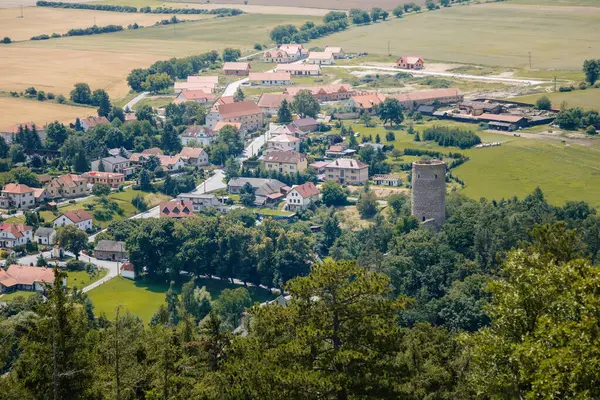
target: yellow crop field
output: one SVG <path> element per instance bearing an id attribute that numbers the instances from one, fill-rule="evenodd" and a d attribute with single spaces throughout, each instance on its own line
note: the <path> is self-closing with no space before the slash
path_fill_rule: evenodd
<path id="1" fill-rule="evenodd" d="M 17 124 L 31 121 L 35 122 L 38 126 L 42 126 L 50 122 L 57 120 L 64 123 L 72 122 L 78 117 L 83 117 L 92 115 L 96 115 L 96 109 L 85 107 L 78 107 L 66 105 L 62 105 L 46 101 L 40 102 L 36 100 L 32 100 L 8 97 L 0 97 L 0 130 Z"/>
<path id="2" fill-rule="evenodd" d="M 86 28 L 94 25 L 103 26 L 112 24 L 121 25 L 125 28 L 130 24 L 136 23 L 142 26 L 152 26 L 158 21 L 171 18 L 171 14 L 153 14 L 113 12 L 39 7 L 28 7 L 23 9 L 23 18 L 21 18 L 21 8 L 10 8 L 0 9 L 0 37 L 9 37 L 14 41 L 28 40 L 32 37 L 42 34 L 50 35 L 54 33 L 63 34 L 74 28 Z M 195 20 L 215 17 L 211 15 L 179 15 L 178 18 L 188 20 Z"/>

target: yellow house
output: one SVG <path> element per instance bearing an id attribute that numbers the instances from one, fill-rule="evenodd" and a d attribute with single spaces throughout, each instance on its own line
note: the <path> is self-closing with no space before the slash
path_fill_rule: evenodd
<path id="1" fill-rule="evenodd" d="M 290 174 L 298 172 L 302 172 L 306 170 L 308 165 L 307 163 L 307 159 L 303 154 L 293 151 L 272 151 L 265 155 L 264 154 L 263 162 L 264 168 L 269 171 L 275 171 L 286 174 Z"/>

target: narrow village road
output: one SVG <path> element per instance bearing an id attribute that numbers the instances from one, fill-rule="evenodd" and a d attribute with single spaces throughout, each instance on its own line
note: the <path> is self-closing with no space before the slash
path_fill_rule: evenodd
<path id="1" fill-rule="evenodd" d="M 355 69 L 396 72 L 403 72 L 415 75 L 436 76 L 471 80 L 475 80 L 493 82 L 499 82 L 516 84 L 529 85 L 534 86 L 532 85 L 548 84 L 553 82 L 547 81 L 526 79 L 508 78 L 493 76 L 483 76 L 462 74 L 458 74 L 447 72 L 437 72 L 418 70 L 411 70 L 388 67 L 369 66 L 365 65 L 361 66 L 346 66 L 322 65 L 323 68 Z"/>
<path id="2" fill-rule="evenodd" d="M 133 107 L 140 101 L 150 93 L 148 92 L 143 92 L 137 96 L 133 99 L 128 102 L 123 108 L 123 110 L 128 110 L 133 111 Z"/>

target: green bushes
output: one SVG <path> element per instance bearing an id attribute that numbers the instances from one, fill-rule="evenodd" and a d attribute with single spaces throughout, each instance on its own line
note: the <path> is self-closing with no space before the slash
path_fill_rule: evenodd
<path id="1" fill-rule="evenodd" d="M 70 29 L 64 36 L 79 36 L 92 35 L 106 33 L 116 32 L 124 30 L 123 26 L 117 25 L 108 25 L 103 27 L 99 27 L 95 25 L 87 28 L 79 29 Z"/>
<path id="2" fill-rule="evenodd" d="M 161 7 L 157 7 L 153 9 L 148 6 L 146 7 L 141 7 L 139 11 L 142 13 L 165 14 L 205 14 L 225 16 L 234 16 L 238 15 L 243 14 L 243 10 L 232 8 L 202 9 L 190 8 L 179 8 Z"/>
<path id="3" fill-rule="evenodd" d="M 481 143 L 480 137 L 474 133 L 468 130 L 464 130 L 462 129 L 438 126 L 424 129 L 422 138 L 425 140 L 432 140 L 436 142 L 441 146 L 447 147 L 450 146 L 455 146 L 464 149 L 472 147 L 477 144 Z"/>
<path id="4" fill-rule="evenodd" d="M 40 0 L 35 4 L 39 7 L 65 8 L 72 9 L 81 9 L 94 10 L 105 11 L 122 12 L 133 13 L 137 12 L 137 8 L 129 6 L 109 5 L 103 5 L 83 3 L 70 3 L 58 2 L 44 1 Z"/>

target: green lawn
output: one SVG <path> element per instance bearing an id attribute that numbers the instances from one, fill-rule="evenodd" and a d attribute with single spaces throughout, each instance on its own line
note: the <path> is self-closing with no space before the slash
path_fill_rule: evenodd
<path id="1" fill-rule="evenodd" d="M 293 212 L 278 210 L 280 209 L 260 208 L 253 208 L 252 211 L 261 215 L 266 216 L 290 216 L 294 214 Z"/>
<path id="2" fill-rule="evenodd" d="M 600 110 L 600 89 L 589 89 L 585 90 L 578 90 L 571 92 L 542 93 L 533 95 L 517 97 L 514 100 L 535 104 L 538 98 L 544 95 L 548 97 L 551 100 L 554 107 L 559 107 L 563 101 L 566 102 L 569 107 L 581 107 L 585 109 L 591 109 Z"/>
<path id="3" fill-rule="evenodd" d="M 76 287 L 79 289 L 81 289 L 98 280 L 99 280 L 105 276 L 107 272 L 105 269 L 100 269 L 97 274 L 92 277 L 85 271 L 68 271 L 67 284 L 70 287 Z"/>
<path id="4" fill-rule="evenodd" d="M 99 315 L 104 312 L 109 318 L 113 318 L 117 306 L 121 305 L 127 310 L 136 315 L 140 316 L 145 322 L 149 322 L 153 314 L 165 301 L 165 294 L 168 289 L 168 284 L 162 284 L 133 281 L 123 278 L 117 277 L 89 292 L 89 296 L 93 303 L 95 308 L 95 314 Z M 206 279 L 202 279 L 197 282 L 197 286 L 206 286 L 214 301 L 224 289 L 228 289 L 242 287 L 237 285 L 233 285 L 226 282 Z M 248 288 L 253 301 L 262 302 L 270 300 L 276 297 L 265 290 L 257 288 Z"/>
<path id="5" fill-rule="evenodd" d="M 432 142 L 414 142 L 412 136 L 401 130 L 396 130 L 394 145 L 399 148 L 419 148 L 444 152 L 459 152 L 471 157 L 469 161 L 453 170 L 453 174 L 467 183 L 462 192 L 475 199 L 483 197 L 490 199 L 508 198 L 514 196 L 522 197 L 532 192 L 537 186 L 541 187 L 550 202 L 556 205 L 560 205 L 569 200 L 583 200 L 595 207 L 600 207 L 600 152 L 596 141 L 593 146 L 587 147 L 574 144 L 567 146 L 556 140 L 538 140 L 522 138 L 477 131 L 483 142 L 502 141 L 502 146 L 480 149 L 472 149 L 462 150 L 451 147 L 441 147 Z M 360 132 L 362 136 L 372 134 L 374 140 L 376 132 L 380 134 L 381 143 L 385 143 L 385 131 L 382 127 L 368 128 L 356 123 L 353 127 L 355 132 Z M 415 129 L 420 132 L 424 127 L 439 124 L 462 127 L 476 131 L 476 125 L 447 121 L 433 121 L 422 124 L 416 124 Z"/>
<path id="6" fill-rule="evenodd" d="M 597 39 L 600 20 L 600 12 L 584 12 L 565 7 L 547 8 L 514 6 L 507 2 L 490 4 L 459 6 L 391 20 L 384 24 L 375 24 L 352 29 L 310 42 L 309 46 L 323 46 L 333 43 L 344 48 L 345 52 L 368 52 L 372 54 L 387 55 L 390 42 L 392 55 L 416 54 L 423 56 L 427 60 L 439 60 L 451 62 L 520 68 L 529 67 L 529 51 L 532 55 L 532 67 L 538 69 L 580 69 L 584 59 L 600 52 L 600 43 Z"/>
<path id="7" fill-rule="evenodd" d="M 175 100 L 175 96 L 156 96 L 152 97 L 145 98 L 140 101 L 134 105 L 133 110 L 137 110 L 144 105 L 148 105 L 152 107 L 161 107 L 166 106 L 171 103 Z"/>
<path id="8" fill-rule="evenodd" d="M 17 291 L 12 293 L 2 295 L 0 298 L 0 302 L 10 302 L 14 301 L 17 297 L 22 297 L 26 299 L 37 293 L 33 291 Z"/>

